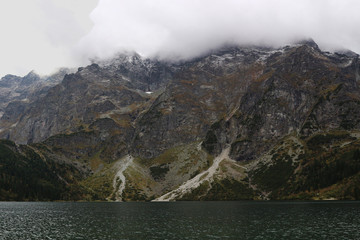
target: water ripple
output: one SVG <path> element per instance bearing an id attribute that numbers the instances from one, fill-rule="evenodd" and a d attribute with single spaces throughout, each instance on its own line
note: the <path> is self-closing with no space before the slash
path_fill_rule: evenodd
<path id="1" fill-rule="evenodd" d="M 240 202 L 187 202 L 165 203 L 26 203 L 0 202 L 0 239 L 8 240 L 13 239 L 97 239 L 102 240 L 111 239 L 170 239 L 292 239 L 360 239 L 360 206 L 359 202 Z"/>

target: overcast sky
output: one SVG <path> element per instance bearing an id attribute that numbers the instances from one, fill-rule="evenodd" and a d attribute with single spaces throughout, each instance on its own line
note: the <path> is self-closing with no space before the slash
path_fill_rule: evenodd
<path id="1" fill-rule="evenodd" d="M 93 24 L 89 16 L 92 10 L 96 7 L 98 0 L 0 0 L 0 77 L 7 74 L 24 75 L 30 71 L 35 70 L 40 73 L 48 73 L 59 67 L 66 66 L 74 66 L 79 63 L 74 55 L 76 46 L 81 38 L 87 34 L 91 29 Z"/>
<path id="2" fill-rule="evenodd" d="M 345 48 L 360 53 L 360 1 L 356 0 L 2 0 L 0 7 L 0 28 L 2 32 L 0 39 L 0 75 L 10 74 L 23 75 L 32 70 L 45 74 L 61 66 L 75 67 L 86 64 L 86 59 L 94 57 L 109 57 L 120 51 L 136 51 L 145 56 L 157 56 L 162 58 L 185 59 L 198 55 L 227 43 L 248 44 L 262 44 L 280 46 L 304 38 L 313 38 L 324 51 Z"/>

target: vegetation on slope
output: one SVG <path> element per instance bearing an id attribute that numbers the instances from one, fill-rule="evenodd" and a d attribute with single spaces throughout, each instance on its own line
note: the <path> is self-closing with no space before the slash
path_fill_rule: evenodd
<path id="1" fill-rule="evenodd" d="M 37 154 L 32 147 L 23 145 L 18 146 L 12 142 L 4 140 L 0 140 L 0 200 L 13 201 L 13 200 L 18 201 L 59 200 L 63 199 L 68 200 L 82 198 L 78 194 L 78 190 L 72 189 L 72 184 L 71 179 L 64 179 L 66 176 L 60 177 L 61 172 L 72 171 L 76 176 L 76 169 L 66 164 L 60 164 Z M 72 197 L 68 194 L 72 192 Z"/>
<path id="2" fill-rule="evenodd" d="M 261 189 L 270 193 L 270 199 L 360 199 L 360 140 L 352 136 L 352 132 L 336 131 L 325 133 L 320 133 L 310 137 L 304 141 L 305 145 L 304 153 L 299 155 L 296 161 L 288 155 L 280 155 L 277 151 L 272 151 L 272 162 L 260 164 L 256 169 L 251 172 L 251 177 L 254 183 Z"/>

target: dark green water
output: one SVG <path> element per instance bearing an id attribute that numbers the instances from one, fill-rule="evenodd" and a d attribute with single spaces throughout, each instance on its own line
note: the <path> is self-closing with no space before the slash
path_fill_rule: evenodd
<path id="1" fill-rule="evenodd" d="M 185 202 L 163 203 L 28 203 L 0 202 L 0 239 L 97 239 L 101 240 L 112 239 L 265 239 L 360 239 L 360 202 Z"/>

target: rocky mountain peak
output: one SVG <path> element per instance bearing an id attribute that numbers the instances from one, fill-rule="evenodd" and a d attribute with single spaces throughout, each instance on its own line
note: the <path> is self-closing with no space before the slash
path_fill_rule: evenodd
<path id="1" fill-rule="evenodd" d="M 37 82 L 43 79 L 34 71 L 29 72 L 26 76 L 24 76 L 21 82 L 21 85 L 28 86 L 35 83 L 36 82 Z"/>
<path id="2" fill-rule="evenodd" d="M 317 44 L 312 38 L 307 38 L 309 39 L 306 39 L 295 42 L 295 44 L 304 45 L 311 47 L 317 50 L 320 50 L 319 46 Z"/>
<path id="3" fill-rule="evenodd" d="M 360 183 L 359 150 L 360 142 L 360 120 L 359 59 L 358 55 L 322 52 L 314 41 L 308 40 L 296 44 L 276 49 L 250 46 L 227 46 L 191 60 L 176 63 L 144 58 L 137 54 L 121 54 L 112 59 L 97 61 L 70 74 L 64 75 L 63 80 L 49 87 L 38 88 L 34 81 L 38 78 L 33 73 L 26 77 L 31 83 L 25 88 L 0 87 L 4 97 L 3 114 L 0 120 L 0 136 L 21 143 L 27 143 L 36 153 L 48 162 L 50 167 L 67 166 L 67 171 L 51 169 L 72 183 L 80 193 L 92 198 L 106 199 L 150 200 L 156 197 L 173 200 L 178 199 L 269 199 L 300 198 L 304 196 L 318 196 L 327 191 L 331 194 L 336 191 L 338 196 L 349 196 L 353 199 Z M 0 83 L 12 80 L 20 82 L 24 79 L 6 75 Z M 80 172 L 78 178 L 67 174 L 71 172 Z M 340 192 L 348 188 L 348 193 Z"/>
<path id="4" fill-rule="evenodd" d="M 1 78 L 0 83 L 0 87 L 4 87 L 8 88 L 13 86 L 19 83 L 22 79 L 21 77 L 9 74 Z"/>

